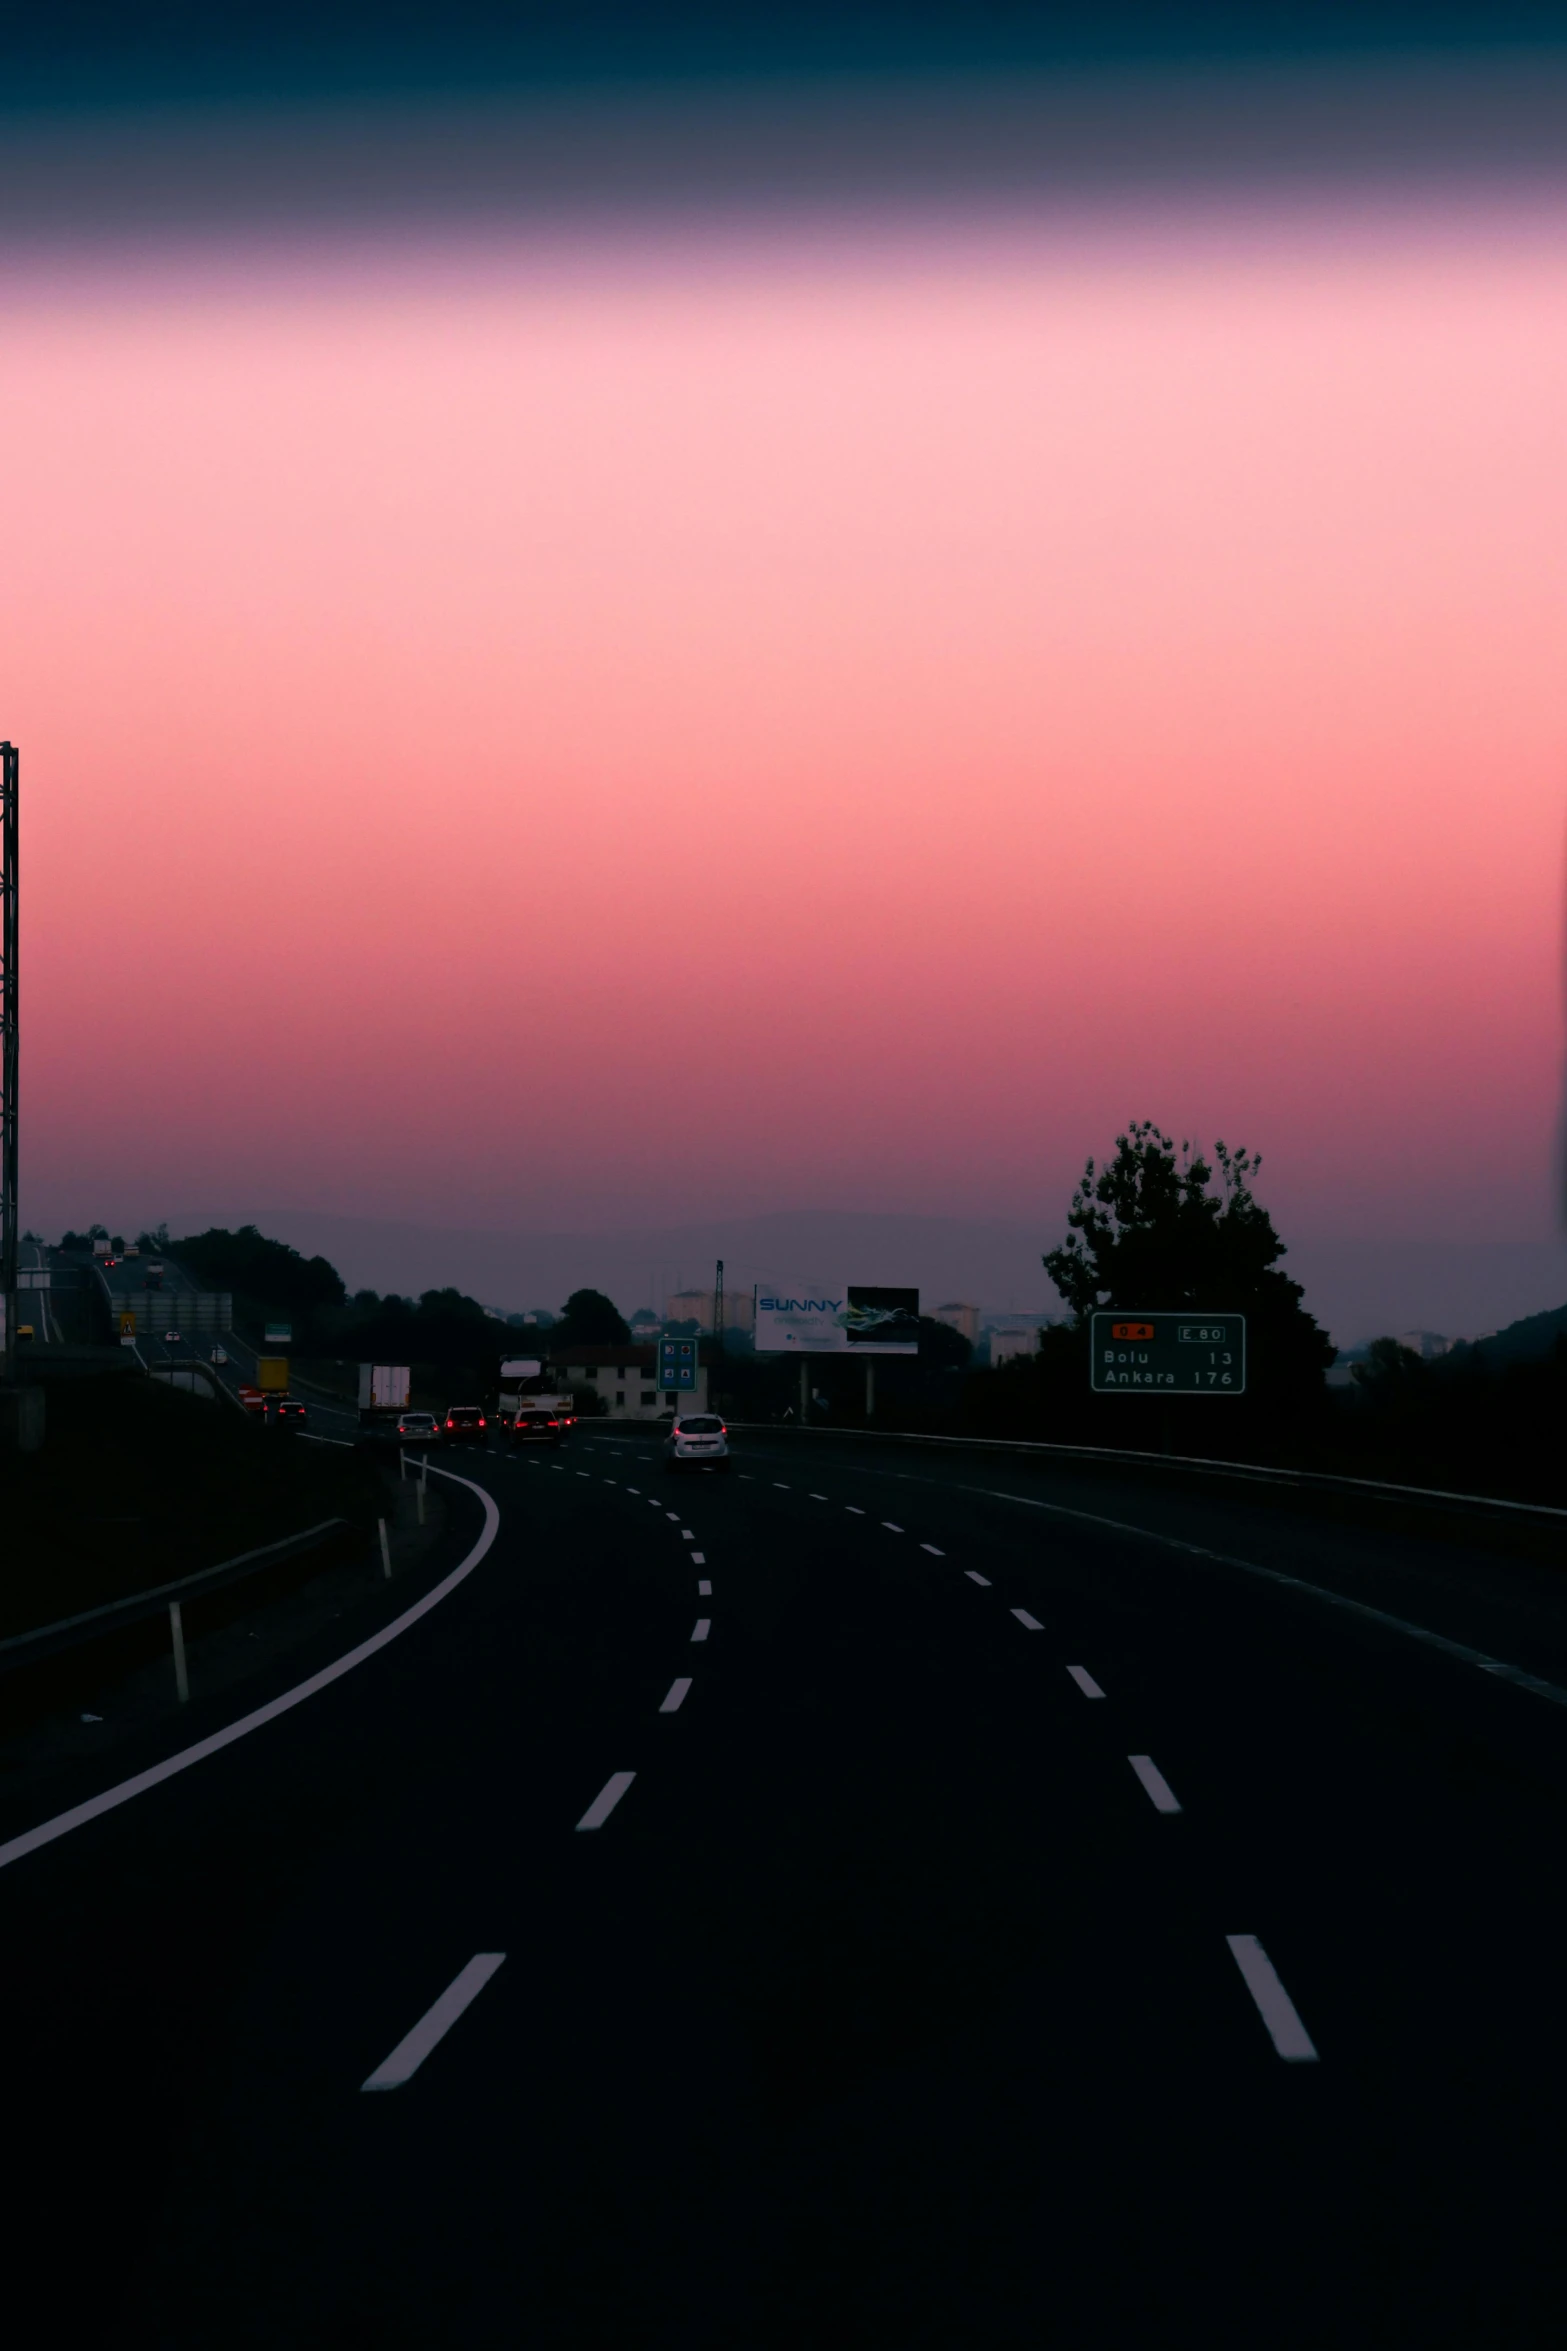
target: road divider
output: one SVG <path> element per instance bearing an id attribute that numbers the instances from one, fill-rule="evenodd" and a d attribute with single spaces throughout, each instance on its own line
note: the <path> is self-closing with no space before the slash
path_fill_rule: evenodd
<path id="1" fill-rule="evenodd" d="M 273 1700 L 154 1765 L 0 1844 L 0 1869 L 10 1865 L 173 1778 L 293 1710 L 383 1650 L 437 1607 L 473 1573 L 492 1547 L 499 1525 L 499 1509 L 484 1487 L 451 1471 L 434 1471 L 477 1496 L 485 1513 L 481 1533 L 462 1561 L 418 1601 L 353 1649 Z"/>

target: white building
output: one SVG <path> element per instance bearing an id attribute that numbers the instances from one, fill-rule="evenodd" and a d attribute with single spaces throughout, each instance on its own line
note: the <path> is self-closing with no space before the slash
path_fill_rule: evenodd
<path id="1" fill-rule="evenodd" d="M 1032 1356 L 1039 1352 L 1040 1332 L 1037 1327 L 1030 1328 L 992 1329 L 989 1335 L 991 1366 L 995 1368 L 1009 1361 Z"/>
<path id="2" fill-rule="evenodd" d="M 975 1304 L 953 1301 L 929 1309 L 932 1318 L 956 1330 L 973 1346 L 978 1345 L 981 1323 L 981 1308 Z"/>
<path id="3" fill-rule="evenodd" d="M 706 1411 L 708 1398 L 708 1367 L 700 1365 L 695 1391 L 660 1391 L 657 1385 L 657 1348 L 632 1344 L 566 1348 L 549 1353 L 548 1374 L 564 1388 L 587 1391 L 602 1400 L 610 1419 L 656 1421 L 668 1409 L 683 1413 Z"/>

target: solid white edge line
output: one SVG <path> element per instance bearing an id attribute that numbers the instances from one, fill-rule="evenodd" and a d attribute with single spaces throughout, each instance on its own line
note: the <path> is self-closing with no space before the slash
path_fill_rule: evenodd
<path id="1" fill-rule="evenodd" d="M 678 1711 L 693 1684 L 693 1677 L 676 1677 L 658 1711 L 664 1714 L 671 1714 Z"/>
<path id="2" fill-rule="evenodd" d="M 1271 1961 L 1255 1935 L 1229 1935 L 1225 1939 L 1280 2057 L 1287 2062 L 1317 2062 L 1319 2054 L 1311 2040 Z"/>
<path id="3" fill-rule="evenodd" d="M 1045 1629 L 1042 1622 L 1025 1609 L 1014 1607 L 1011 1612 L 1020 1624 L 1032 1631 L 1039 1631 Z"/>
<path id="4" fill-rule="evenodd" d="M 1157 1811 L 1163 1814 L 1179 1814 L 1182 1810 L 1182 1806 L 1162 1774 L 1151 1758 L 1145 1755 L 1132 1755 L 1127 1760 Z"/>
<path id="5" fill-rule="evenodd" d="M 1396 1632 L 1505 1682 L 1567 1707 L 1567 1689 L 1393 1614 L 1282 1571 L 1226 1554 L 1147 1528 L 1069 1506 L 994 1490 L 963 1487 L 958 1489 L 1041 1509 L 1140 1538 L 1264 1579 Z"/>
<path id="6" fill-rule="evenodd" d="M 470 1960 L 441 1996 L 360 2087 L 364 2092 L 389 2091 L 406 2083 L 505 1961 L 505 1953 L 480 1953 Z"/>
<path id="7" fill-rule="evenodd" d="M 578 1831 L 598 1830 L 603 1825 L 634 1781 L 636 1774 L 632 1770 L 613 1773 L 576 1825 Z"/>
<path id="8" fill-rule="evenodd" d="M 1103 1699 L 1106 1694 L 1086 1669 L 1079 1665 L 1071 1665 L 1066 1669 L 1070 1677 L 1085 1697 L 1092 1699 Z"/>
<path id="9" fill-rule="evenodd" d="M 486 1520 L 478 1540 L 462 1562 L 426 1595 L 386 1626 L 339 1659 L 258 1709 L 138 1774 L 0 1844 L 0 1869 L 34 1852 L 217 1753 L 326 1688 L 385 1647 L 430 1612 L 474 1571 L 492 1545 L 499 1526 L 499 1509 L 487 1491 L 473 1481 L 431 1464 L 431 1474 L 446 1476 L 481 1497 Z"/>
<path id="10" fill-rule="evenodd" d="M 710 1618 L 702 1617 L 696 1621 L 691 1637 L 693 1643 L 706 1641 L 709 1637 L 711 1622 Z"/>

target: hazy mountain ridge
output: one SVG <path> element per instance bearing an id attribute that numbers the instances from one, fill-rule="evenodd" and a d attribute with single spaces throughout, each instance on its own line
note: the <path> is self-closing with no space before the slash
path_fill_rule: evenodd
<path id="1" fill-rule="evenodd" d="M 715 1257 L 723 1256 L 731 1291 L 757 1282 L 818 1277 L 918 1284 L 928 1305 L 962 1298 L 996 1315 L 1064 1312 L 1039 1260 L 1060 1235 L 1056 1223 L 808 1210 L 609 1232 L 563 1233 L 446 1228 L 303 1209 L 224 1206 L 170 1214 L 171 1231 L 250 1221 L 305 1252 L 330 1257 L 351 1287 L 412 1294 L 449 1283 L 503 1310 L 556 1306 L 577 1286 L 603 1288 L 627 1314 L 645 1303 L 660 1310 L 673 1289 L 711 1285 Z M 1307 1238 L 1291 1242 L 1284 1268 L 1304 1285 L 1307 1305 L 1343 1347 L 1422 1326 L 1459 1338 L 1544 1322 L 1560 1310 L 1540 1305 L 1567 1292 L 1567 1249 L 1555 1240 L 1481 1243 Z"/>

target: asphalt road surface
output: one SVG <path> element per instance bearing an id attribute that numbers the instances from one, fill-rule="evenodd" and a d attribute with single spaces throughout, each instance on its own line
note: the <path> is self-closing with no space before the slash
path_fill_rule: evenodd
<path id="1" fill-rule="evenodd" d="M 198 1287 L 178 1264 L 166 1258 L 154 1313 L 139 1310 L 135 1344 L 139 1359 L 151 1369 L 203 1364 L 236 1398 L 240 1385 L 255 1383 L 258 1350 L 231 1330 L 180 1330 L 181 1301 L 198 1295 Z M 291 1392 L 306 1404 L 309 1429 L 319 1435 L 351 1440 L 358 1431 L 358 1413 L 351 1404 L 336 1403 L 306 1387 L 295 1386 Z M 97 1267 L 86 1278 L 103 1283 L 111 1309 L 147 1287 L 146 1258 L 121 1259 L 110 1268 Z M 222 1366 L 213 1366 L 209 1358 L 216 1347 L 228 1358 Z"/>
<path id="2" fill-rule="evenodd" d="M 450 1453 L 452 1524 L 425 1614 L 357 1665 L 190 1767 L 41 1844 L 17 1834 L 232 1720 L 194 1704 L 146 1750 L 48 1793 L 0 1782 L 0 1996 L 8 2023 L 9 2275 L 41 2296 L 51 2335 L 164 2345 L 468 2345 L 1559 2344 L 1566 2333 L 1562 1836 L 1567 1789 L 1567 1605 L 1559 1569 L 1253 1495 L 803 1437 L 739 1439 L 732 1475 L 665 1476 L 648 1434 L 589 1429 L 558 1454 Z M 399 1586 L 254 1692 L 276 1698 L 409 1607 Z"/>

